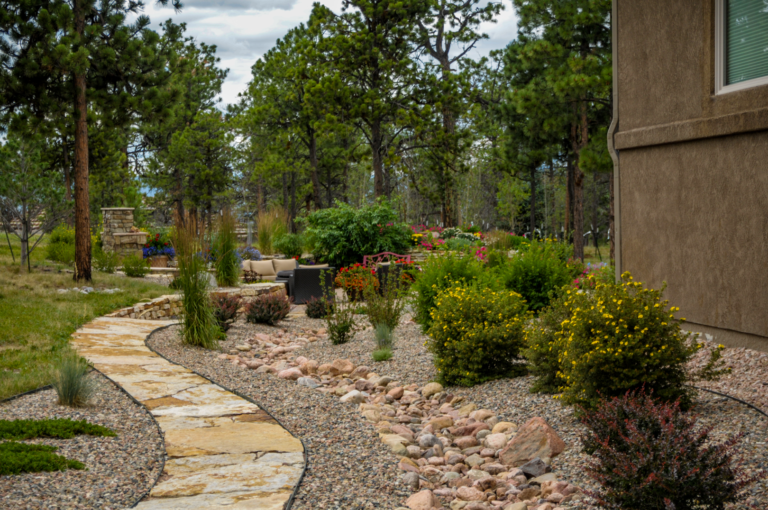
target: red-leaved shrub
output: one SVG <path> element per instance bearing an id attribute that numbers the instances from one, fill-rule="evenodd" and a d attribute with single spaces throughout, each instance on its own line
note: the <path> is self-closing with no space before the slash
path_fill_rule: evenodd
<path id="1" fill-rule="evenodd" d="M 250 303 L 246 309 L 246 321 L 253 323 L 260 323 L 274 325 L 286 317 L 290 311 L 291 301 L 288 297 L 278 293 L 276 294 L 270 293 L 264 295 L 258 296 L 254 301 Z"/>
<path id="2" fill-rule="evenodd" d="M 599 492 L 590 494 L 603 508 L 629 510 L 663 510 L 724 509 L 724 503 L 739 501 L 743 488 L 765 475 L 747 476 L 740 468 L 740 461 L 734 461 L 734 446 L 742 439 L 740 434 L 720 444 L 712 444 L 708 437 L 712 428 L 697 426 L 697 416 L 681 412 L 679 402 L 671 403 L 657 402 L 642 389 L 621 396 L 601 401 L 594 412 L 583 411 L 582 423 L 590 430 L 583 440 L 586 452 L 594 455 L 587 467 L 587 473 L 601 485 Z"/>
<path id="3" fill-rule="evenodd" d="M 216 320 L 221 329 L 226 332 L 230 328 L 231 324 L 236 317 L 237 311 L 240 306 L 241 297 L 236 295 L 221 295 L 212 299 Z"/>

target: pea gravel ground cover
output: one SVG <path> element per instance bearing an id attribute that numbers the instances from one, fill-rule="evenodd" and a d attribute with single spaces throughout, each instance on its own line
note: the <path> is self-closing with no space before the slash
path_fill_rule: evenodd
<path id="1" fill-rule="evenodd" d="M 165 356 L 233 389 L 244 392 L 262 404 L 288 428 L 305 441 L 310 456 L 307 474 L 299 489 L 294 508 L 352 509 L 361 508 L 398 508 L 410 493 L 400 482 L 401 471 L 396 468 L 396 458 L 376 440 L 375 429 L 363 421 L 352 406 L 341 403 L 338 399 L 268 374 L 258 374 L 221 357 L 220 353 L 181 346 L 177 331 L 172 328 L 152 335 L 148 344 Z M 471 388 L 451 388 L 447 390 L 483 408 L 496 412 L 500 419 L 520 424 L 535 416 L 543 417 L 558 433 L 568 446 L 565 452 L 552 461 L 558 477 L 585 488 L 595 488 L 582 469 L 587 458 L 581 451 L 580 435 L 585 432 L 571 410 L 548 395 L 530 393 L 531 377 L 494 381 Z M 421 385 L 436 379 L 431 356 L 424 345 L 426 338 L 407 316 L 396 330 L 394 356 L 390 361 L 376 362 L 370 357 L 375 345 L 372 331 L 362 316 L 358 316 L 359 331 L 350 343 L 334 346 L 323 335 L 292 354 L 325 363 L 338 359 L 350 359 L 354 365 L 366 365 L 377 374 L 390 376 L 404 384 L 415 383 Z M 745 434 L 740 450 L 746 471 L 768 470 L 768 419 L 743 405 L 725 398 L 699 391 L 695 411 L 701 416 L 701 425 L 714 427 L 713 438 L 718 441 L 740 432 Z M 221 346 L 224 353 L 237 354 L 236 346 L 259 333 L 274 334 L 277 330 L 289 335 L 310 337 L 325 326 L 324 321 L 294 315 L 274 328 L 237 321 Z M 749 489 L 748 502 L 758 508 L 768 508 L 768 483 L 764 481 Z M 747 509 L 746 504 L 730 508 Z"/>
<path id="2" fill-rule="evenodd" d="M 55 390 L 48 389 L 12 400 L 0 406 L 0 419 L 27 419 L 70 418 L 104 426 L 114 431 L 117 437 L 76 436 L 71 439 L 35 439 L 24 442 L 57 446 L 57 454 L 85 463 L 86 469 L 46 473 L 31 473 L 13 476 L 0 476 L 0 509 L 114 509 L 131 507 L 154 485 L 162 469 L 165 452 L 161 435 L 149 413 L 98 372 L 90 372 L 96 381 L 97 389 L 89 407 L 75 409 L 58 405 Z"/>

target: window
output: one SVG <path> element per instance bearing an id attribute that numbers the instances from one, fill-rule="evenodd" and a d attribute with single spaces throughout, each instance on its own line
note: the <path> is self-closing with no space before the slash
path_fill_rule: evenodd
<path id="1" fill-rule="evenodd" d="M 768 85 L 768 0 L 717 0 L 716 9 L 716 93 L 725 93 L 761 85 Z"/>

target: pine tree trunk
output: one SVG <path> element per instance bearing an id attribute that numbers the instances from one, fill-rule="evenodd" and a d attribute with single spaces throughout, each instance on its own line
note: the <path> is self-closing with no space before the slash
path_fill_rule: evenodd
<path id="1" fill-rule="evenodd" d="M 381 121 L 377 119 L 372 123 L 371 130 L 371 138 L 372 160 L 374 176 L 374 195 L 376 198 L 387 195 L 386 194 L 383 172 L 383 159 L 381 153 L 383 142 L 383 134 L 381 128 Z"/>
<path id="2" fill-rule="evenodd" d="M 89 197 L 89 174 L 86 89 L 86 77 L 83 71 L 74 73 L 75 99 L 75 148 L 74 152 L 75 166 L 74 170 L 75 198 L 75 264 L 74 281 L 91 282 L 91 247 Z M 80 0 L 76 0 L 74 6 L 75 28 L 82 40 L 84 33 L 85 17 Z"/>

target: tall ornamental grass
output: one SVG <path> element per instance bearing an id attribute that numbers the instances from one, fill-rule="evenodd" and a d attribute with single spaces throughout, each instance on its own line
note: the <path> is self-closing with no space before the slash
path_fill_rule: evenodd
<path id="1" fill-rule="evenodd" d="M 265 254 L 273 254 L 275 250 L 273 245 L 276 239 L 287 233 L 288 229 L 289 216 L 287 211 L 283 208 L 279 206 L 272 206 L 264 212 L 259 213 L 257 221 L 257 234 L 259 250 Z"/>
<path id="2" fill-rule="evenodd" d="M 51 383 L 57 393 L 59 404 L 74 407 L 82 407 L 87 405 L 95 390 L 95 383 L 88 375 L 88 366 L 84 359 L 74 355 L 70 355 L 62 358 L 59 364 L 58 369 Z"/>
<path id="3" fill-rule="evenodd" d="M 237 251 L 237 240 L 235 218 L 227 208 L 219 219 L 218 226 L 218 231 L 215 237 L 215 246 L 216 258 L 215 263 L 217 283 L 221 286 L 233 287 L 237 285 L 239 281 L 240 271 L 240 261 Z"/>
<path id="4" fill-rule="evenodd" d="M 184 222 L 177 219 L 173 235 L 174 248 L 176 249 L 179 272 L 175 282 L 182 294 L 182 337 L 184 343 L 191 345 L 213 349 L 218 346 L 218 338 L 221 333 L 217 323 L 213 307 L 208 293 L 209 289 L 209 278 L 207 270 L 207 263 L 200 253 L 205 253 L 207 248 L 198 236 L 194 218 L 188 216 Z"/>

